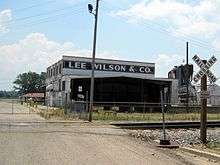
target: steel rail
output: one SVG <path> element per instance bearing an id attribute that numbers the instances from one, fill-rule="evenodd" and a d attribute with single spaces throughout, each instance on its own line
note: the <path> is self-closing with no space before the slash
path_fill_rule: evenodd
<path id="1" fill-rule="evenodd" d="M 121 122 L 117 123 L 112 123 L 110 124 L 119 127 L 123 129 L 162 129 L 162 122 L 158 123 L 154 123 L 138 122 Z M 182 122 L 166 122 L 166 128 L 172 129 L 171 128 L 177 129 L 184 128 L 200 128 L 200 122 L 198 121 L 193 122 L 189 121 L 186 122 L 182 121 L 184 122 L 180 121 Z M 211 121 L 207 122 L 207 127 L 211 128 L 220 127 L 220 121 Z"/>

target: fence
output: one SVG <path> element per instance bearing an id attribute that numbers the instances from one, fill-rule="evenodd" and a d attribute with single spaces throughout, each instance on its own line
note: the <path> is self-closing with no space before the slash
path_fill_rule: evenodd
<path id="1" fill-rule="evenodd" d="M 162 114 L 161 113 L 161 103 L 136 102 L 94 102 L 93 115 L 93 120 L 99 120 L 120 121 L 122 120 L 127 121 L 161 121 Z M 170 121 L 181 120 L 189 120 L 191 121 L 200 120 L 200 112 L 201 106 L 197 103 L 191 103 L 187 106 L 186 104 L 176 104 L 164 103 L 165 114 L 166 120 Z M 90 103 L 82 101 L 75 101 L 71 101 L 58 106 L 60 110 L 63 110 L 65 115 L 75 118 L 83 119 L 84 120 L 88 120 L 89 110 L 88 108 Z M 220 104 L 215 106 L 208 106 L 207 110 L 208 114 L 208 120 L 220 120 Z M 60 103 L 63 101 L 58 99 L 53 101 L 55 103 Z"/>
<path id="2" fill-rule="evenodd" d="M 88 110 L 88 102 L 80 101 L 72 101 L 74 100 L 71 101 L 67 104 L 64 106 L 65 113 L 70 115 L 74 117 L 78 117 L 79 119 L 88 120 L 89 111 Z"/>
<path id="3" fill-rule="evenodd" d="M 21 101 L 20 99 L 0 99 L 0 114 L 29 114 L 34 113 L 31 108 L 32 107 L 36 107 L 37 105 L 36 103 L 32 102 L 26 102 L 26 103 Z"/>
<path id="4" fill-rule="evenodd" d="M 94 105 L 93 115 L 93 119 L 98 120 L 122 120 L 143 121 L 161 121 L 162 114 L 161 113 L 161 104 L 159 103 L 143 103 L 119 102 L 106 103 L 102 102 L 95 102 Z M 186 105 L 175 105 L 166 103 L 164 104 L 165 114 L 166 120 L 172 121 L 177 120 L 188 120 L 192 121 L 196 120 L 200 120 L 200 106 L 197 104 L 190 104 L 186 109 Z M 220 120 L 220 106 L 208 106 L 208 111 L 207 109 L 208 115 L 208 120 Z"/>

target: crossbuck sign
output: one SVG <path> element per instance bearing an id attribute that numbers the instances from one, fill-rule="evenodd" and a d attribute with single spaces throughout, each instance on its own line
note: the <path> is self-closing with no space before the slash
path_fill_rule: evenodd
<path id="1" fill-rule="evenodd" d="M 217 78 L 214 75 L 209 69 L 213 66 L 213 64 L 217 62 L 217 58 L 214 56 L 212 56 L 205 64 L 196 54 L 192 59 L 194 60 L 196 64 L 200 67 L 200 71 L 195 75 L 193 79 L 196 83 L 205 75 L 207 75 L 208 76 L 211 83 L 212 83 L 216 82 Z"/>

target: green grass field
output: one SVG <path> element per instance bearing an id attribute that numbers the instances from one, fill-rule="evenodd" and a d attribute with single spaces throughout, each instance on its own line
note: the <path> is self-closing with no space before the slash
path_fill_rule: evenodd
<path id="1" fill-rule="evenodd" d="M 218 152 L 220 155 L 220 142 L 211 142 L 207 144 L 207 147 Z"/>
<path id="2" fill-rule="evenodd" d="M 140 113 L 118 113 L 116 114 L 112 113 L 98 112 L 100 113 L 95 112 L 94 114 L 93 112 L 93 119 L 96 120 L 101 120 L 120 121 L 126 121 L 124 120 L 131 121 L 161 121 L 162 119 L 162 114 L 160 113 L 144 113 L 146 114 Z M 165 115 L 165 119 L 168 121 L 183 120 L 187 120 L 191 121 L 200 120 L 200 114 L 198 113 L 171 113 L 166 113 Z M 212 113 L 207 115 L 208 120 L 220 120 L 220 113 Z"/>
<path id="3" fill-rule="evenodd" d="M 157 122 L 162 120 L 162 114 L 160 113 L 117 113 L 114 111 L 105 111 L 101 110 L 97 112 L 93 112 L 93 120 L 102 121 L 140 121 Z M 199 112 L 183 113 L 179 113 L 167 112 L 169 113 L 165 113 L 165 117 L 166 121 L 174 121 L 178 120 L 193 121 L 200 120 L 200 116 Z M 65 114 L 63 109 L 55 108 L 57 109 L 51 109 L 47 111 L 43 110 L 40 111 L 40 115 L 46 118 L 47 119 L 52 118 L 56 118 L 56 117 L 64 119 L 78 118 L 76 114 L 69 114 L 67 115 Z M 207 116 L 207 120 L 220 120 L 220 113 L 208 113 Z"/>

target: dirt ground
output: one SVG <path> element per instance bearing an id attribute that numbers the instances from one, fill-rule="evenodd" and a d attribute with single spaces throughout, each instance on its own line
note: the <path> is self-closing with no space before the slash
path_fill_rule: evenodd
<path id="1" fill-rule="evenodd" d="M 30 121 L 44 121 L 41 117 L 35 117 L 27 115 L 20 116 L 18 115 L 13 115 L 13 119 L 8 120 L 8 115 L 0 114 L 1 123 L 0 124 L 0 164 L 5 165 L 42 165 L 40 164 L 49 165 L 58 165 L 62 164 L 69 165 L 143 165 L 175 165 L 180 164 L 197 165 L 218 164 L 217 162 L 186 153 L 179 150 L 168 150 L 160 149 L 151 144 L 138 140 L 129 136 L 126 131 L 107 125 L 101 125 L 79 122 L 70 124 L 60 123 L 34 123 Z M 13 124 L 13 121 L 21 121 Z M 5 102 L 3 108 L 7 107 Z M 2 107 L 0 103 L 0 112 Z"/>

